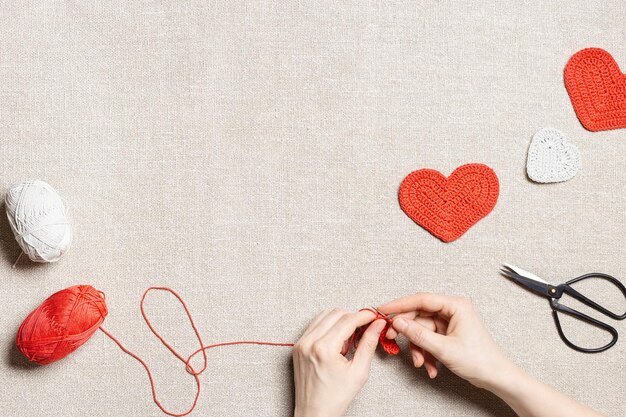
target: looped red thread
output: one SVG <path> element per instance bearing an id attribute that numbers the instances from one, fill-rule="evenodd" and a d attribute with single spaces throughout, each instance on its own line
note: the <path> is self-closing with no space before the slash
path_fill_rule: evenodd
<path id="1" fill-rule="evenodd" d="M 392 317 L 381 314 L 377 311 L 371 308 L 365 308 L 358 311 L 369 311 L 376 315 L 375 320 L 382 319 L 386 321 L 386 324 L 382 332 L 380 333 L 379 342 L 385 352 L 391 355 L 397 355 L 400 351 L 400 347 L 394 339 L 388 339 L 386 336 L 387 332 L 392 325 Z M 358 343 L 369 325 L 359 327 L 347 342 L 342 351 L 344 356 L 353 351 L 358 347 Z"/>
<path id="2" fill-rule="evenodd" d="M 252 344 L 255 345 L 265 345 L 291 347 L 295 344 L 289 343 L 281 343 L 257 341 L 237 341 L 213 344 L 205 346 L 191 314 L 185 302 L 179 294 L 170 288 L 166 287 L 153 286 L 148 288 L 143 294 L 140 304 L 140 308 L 143 318 L 150 330 L 172 354 L 184 364 L 187 372 L 192 375 L 196 383 L 196 393 L 192 404 L 186 411 L 178 413 L 170 411 L 163 406 L 159 400 L 157 394 L 154 379 L 151 370 L 145 361 L 136 354 L 128 349 L 114 336 L 100 325 L 100 330 L 118 345 L 120 349 L 135 359 L 143 366 L 147 373 L 151 388 L 154 403 L 157 405 L 162 412 L 173 417 L 181 417 L 190 414 L 196 407 L 199 397 L 201 389 L 201 383 L 199 377 L 207 368 L 207 360 L 206 351 L 213 348 L 224 346 Z M 168 292 L 175 296 L 181 304 L 190 323 L 200 347 L 187 358 L 174 349 L 154 327 L 149 319 L 144 307 L 145 301 L 148 293 L 155 290 Z M 203 365 L 201 369 L 196 371 L 190 364 L 191 359 L 202 351 L 203 359 Z"/>
<path id="3" fill-rule="evenodd" d="M 152 286 L 143 293 L 140 304 L 140 308 L 143 318 L 150 330 L 172 354 L 184 364 L 187 372 L 192 375 L 196 383 L 196 393 L 192 404 L 185 412 L 175 413 L 165 408 L 158 399 L 153 375 L 147 363 L 139 356 L 125 347 L 118 339 L 100 325 L 100 330 L 118 345 L 120 349 L 138 361 L 145 369 L 149 379 L 154 403 L 166 414 L 173 417 L 181 417 L 189 414 L 196 408 L 201 389 L 201 383 L 199 377 L 207 368 L 207 358 L 206 351 L 213 348 L 236 345 L 259 345 L 289 347 L 293 347 L 294 343 L 285 343 L 261 341 L 235 341 L 204 345 L 203 341 L 190 312 L 185 302 L 177 292 L 167 287 Z M 149 292 L 154 290 L 170 292 L 180 302 L 191 325 L 200 347 L 186 358 L 173 348 L 154 327 L 148 317 L 144 307 L 145 300 Z M 396 342 L 385 337 L 387 331 L 391 325 L 391 318 L 380 314 L 373 309 L 367 308 L 360 311 L 366 310 L 370 311 L 376 315 L 376 319 L 384 319 L 387 323 L 380 337 L 380 342 L 384 350 L 391 355 L 396 355 L 400 350 Z M 351 349 L 356 349 L 359 341 L 367 326 L 362 326 L 351 336 L 342 354 L 347 355 Z M 201 352 L 203 356 L 203 367 L 197 371 L 190 365 L 191 359 Z"/>
<path id="4" fill-rule="evenodd" d="M 147 373 L 150 382 L 153 399 L 156 405 L 166 414 L 175 417 L 180 417 L 190 414 L 195 408 L 200 395 L 201 385 L 199 376 L 207 367 L 207 358 L 205 352 L 203 358 L 204 364 L 201 370 L 196 372 L 184 357 L 173 348 L 154 328 L 145 311 L 144 305 L 147 295 L 150 291 L 157 290 L 165 291 L 170 293 L 176 297 L 183 307 L 198 341 L 200 346 L 203 346 L 202 339 L 189 310 L 186 304 L 179 294 L 170 288 L 164 287 L 149 287 L 143 294 L 140 304 L 141 313 L 146 323 L 151 331 L 173 355 L 185 364 L 186 371 L 192 375 L 196 383 L 196 393 L 192 405 L 187 411 L 179 413 L 172 412 L 166 409 L 159 401 L 157 395 L 153 376 L 147 363 L 140 357 L 122 345 L 120 341 L 100 325 L 100 330 L 110 338 L 126 353 L 138 361 L 143 366 Z"/>

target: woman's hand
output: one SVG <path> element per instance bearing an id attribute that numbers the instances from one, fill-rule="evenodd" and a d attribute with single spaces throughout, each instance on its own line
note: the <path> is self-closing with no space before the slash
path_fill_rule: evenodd
<path id="1" fill-rule="evenodd" d="M 395 338 L 399 332 L 411 342 L 410 348 L 415 366 L 425 365 L 430 377 L 434 378 L 437 373 L 434 357 L 443 363 L 448 369 L 476 386 L 489 389 L 500 383 L 502 378 L 515 367 L 504 355 L 492 339 L 472 305 L 469 299 L 425 293 L 420 293 L 401 298 L 379 307 L 380 311 L 386 314 L 397 314 L 393 321 L 393 328 L 388 331 L 387 337 Z"/>
<path id="2" fill-rule="evenodd" d="M 384 314 L 398 314 L 393 320 L 393 329 L 389 329 L 386 337 L 395 338 L 399 332 L 409 339 L 414 362 L 417 367 L 424 363 L 432 379 L 436 376 L 435 357 L 454 373 L 479 387 L 488 389 L 501 398 L 521 417 L 603 417 L 595 411 L 571 399 L 527 374 L 507 359 L 494 342 L 468 299 L 425 293 L 419 293 L 393 301 L 378 308 Z"/>
<path id="3" fill-rule="evenodd" d="M 294 375 L 296 394 L 294 417 L 342 417 L 352 401 L 368 379 L 371 362 L 377 346 L 379 337 L 386 324 L 385 320 L 375 320 L 367 329 L 361 338 L 352 360 L 347 360 L 341 353 L 344 345 L 357 328 L 373 321 L 375 317 L 372 312 L 366 310 L 353 314 L 340 309 L 326 310 L 316 317 L 295 346 L 293 352 Z"/>

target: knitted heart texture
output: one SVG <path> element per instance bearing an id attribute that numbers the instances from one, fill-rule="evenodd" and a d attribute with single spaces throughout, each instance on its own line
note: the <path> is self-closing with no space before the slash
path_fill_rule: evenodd
<path id="1" fill-rule="evenodd" d="M 581 160 L 578 148 L 567 140 L 565 134 L 556 129 L 550 128 L 544 128 L 536 133 L 533 137 L 529 148 L 527 162 L 527 172 L 528 176 L 532 181 L 540 183 L 554 183 L 567 181 L 575 176 L 580 168 Z"/>
<path id="2" fill-rule="evenodd" d="M 565 67 L 564 76 L 565 85 L 573 105 L 576 115 L 584 127 L 590 131 L 600 131 L 626 127 L 626 74 L 622 73 L 616 62 L 608 52 L 599 48 L 588 48 L 575 53 L 570 59 Z"/>
<path id="3" fill-rule="evenodd" d="M 499 181 L 494 171 L 489 167 L 483 164 L 471 163 L 459 167 L 447 178 L 438 171 L 431 169 L 421 169 L 412 172 L 405 177 L 400 186 L 399 193 L 399 202 L 403 211 L 416 223 L 444 242 L 450 242 L 459 238 L 476 223 L 492 211 L 496 204 L 499 194 Z"/>

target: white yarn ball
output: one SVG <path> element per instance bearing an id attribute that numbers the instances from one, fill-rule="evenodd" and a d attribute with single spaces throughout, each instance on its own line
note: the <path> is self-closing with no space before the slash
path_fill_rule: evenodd
<path id="1" fill-rule="evenodd" d="M 21 183 L 14 186 L 9 190 L 5 198 L 7 215 L 11 228 L 18 243 L 22 250 L 33 262 L 56 262 L 69 249 L 72 239 L 72 231 L 66 215 L 66 209 L 57 191 L 44 181 L 35 180 Z"/>

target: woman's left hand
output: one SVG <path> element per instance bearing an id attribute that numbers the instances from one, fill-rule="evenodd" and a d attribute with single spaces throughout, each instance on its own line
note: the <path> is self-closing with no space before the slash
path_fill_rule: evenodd
<path id="1" fill-rule="evenodd" d="M 294 374 L 296 394 L 294 417 L 340 417 L 344 415 L 352 401 L 368 379 L 371 362 L 377 346 L 380 334 L 386 325 L 385 320 L 375 320 L 363 334 L 352 359 L 348 360 L 341 353 L 346 342 L 358 327 L 368 324 L 376 317 L 368 310 L 352 313 L 339 309 L 324 311 L 316 317 L 295 346 L 293 352 Z"/>

